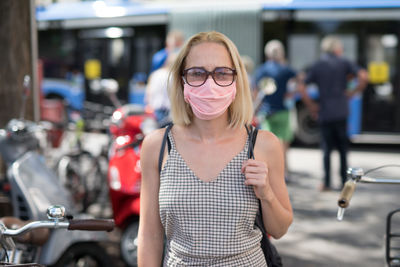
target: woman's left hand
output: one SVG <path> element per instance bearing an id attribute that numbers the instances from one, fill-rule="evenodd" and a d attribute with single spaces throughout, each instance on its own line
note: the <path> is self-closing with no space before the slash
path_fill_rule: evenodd
<path id="1" fill-rule="evenodd" d="M 245 182 L 244 180 L 245 185 L 252 185 L 255 193 L 257 197 L 261 200 L 268 199 L 272 191 L 269 181 L 269 173 L 267 164 L 264 162 L 251 159 L 243 162 L 241 170 L 245 177 Z"/>

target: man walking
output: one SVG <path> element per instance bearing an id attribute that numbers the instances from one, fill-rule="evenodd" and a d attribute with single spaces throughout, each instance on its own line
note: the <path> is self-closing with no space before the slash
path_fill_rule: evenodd
<path id="1" fill-rule="evenodd" d="M 332 150 L 336 147 L 340 155 L 340 173 L 343 185 L 346 180 L 348 143 L 347 133 L 348 99 L 364 90 L 368 81 L 367 72 L 363 69 L 359 68 L 348 60 L 343 57 L 343 45 L 339 38 L 332 36 L 327 36 L 322 40 L 321 45 L 322 54 L 319 60 L 313 64 L 306 74 L 304 84 L 316 84 L 319 90 L 319 105 L 309 98 L 304 85 L 300 87 L 303 98 L 312 115 L 317 119 L 320 125 L 321 133 L 321 146 L 323 151 L 324 179 L 324 184 L 321 185 L 321 191 L 326 191 L 331 189 L 331 173 L 330 155 Z M 348 80 L 355 77 L 358 79 L 358 86 L 353 90 L 348 90 Z"/>

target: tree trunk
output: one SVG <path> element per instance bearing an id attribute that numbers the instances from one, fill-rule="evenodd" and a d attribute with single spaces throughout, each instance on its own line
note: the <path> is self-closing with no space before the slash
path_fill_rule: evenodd
<path id="1" fill-rule="evenodd" d="M 26 74 L 31 75 L 31 83 L 37 79 L 32 79 L 32 71 L 31 28 L 31 5 L 34 1 L 26 0 L 1 0 L 0 3 L 0 91 L 0 128 L 3 128 L 11 118 L 19 117 L 22 105 L 23 79 Z M 26 103 L 25 114 L 25 118 L 33 120 L 33 95 L 32 88 Z"/>

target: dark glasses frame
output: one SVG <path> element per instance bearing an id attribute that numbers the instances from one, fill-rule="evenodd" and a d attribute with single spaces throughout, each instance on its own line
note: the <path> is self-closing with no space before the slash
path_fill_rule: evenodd
<path id="1" fill-rule="evenodd" d="M 237 73 L 235 69 L 232 69 L 228 67 L 217 67 L 212 71 L 210 72 L 205 69 L 201 67 L 193 67 L 191 68 L 190 68 L 183 70 L 182 75 L 183 81 L 191 86 L 195 87 L 199 87 L 203 85 L 206 82 L 210 75 L 216 84 L 222 87 L 226 87 L 232 85 L 235 80 Z M 188 82 L 186 76 L 189 71 L 193 69 L 197 69 L 202 70 L 206 73 L 206 76 L 204 80 L 201 84 L 197 85 L 193 85 Z M 222 85 L 217 82 L 214 76 L 217 70 L 221 70 L 219 69 L 230 69 L 228 70 L 232 71 L 232 81 L 228 84 L 226 84 Z"/>

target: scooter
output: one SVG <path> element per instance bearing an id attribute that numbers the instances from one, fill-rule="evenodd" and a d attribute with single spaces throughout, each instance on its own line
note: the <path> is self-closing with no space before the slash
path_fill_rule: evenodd
<path id="1" fill-rule="evenodd" d="M 112 139 L 108 153 L 109 161 L 108 176 L 109 194 L 113 211 L 113 216 L 116 226 L 120 228 L 122 232 L 120 247 L 123 260 L 130 266 L 137 266 L 137 239 L 139 222 L 140 206 L 140 188 L 141 178 L 140 155 L 140 149 L 142 141 L 145 135 L 158 128 L 154 115 L 145 111 L 144 107 L 136 104 L 127 104 L 123 105 L 117 100 L 116 95 L 118 88 L 116 81 L 108 79 L 103 79 L 94 87 L 106 93 L 117 108 L 112 115 L 109 130 Z"/>
<path id="2" fill-rule="evenodd" d="M 29 92 L 29 78 L 26 77 L 24 83 L 24 94 L 21 115 L 19 119 L 12 119 L 7 125 L 5 129 L 0 129 L 0 153 L 7 166 L 6 178 L 10 186 L 10 194 L 13 211 L 13 216 L 23 220 L 46 220 L 46 208 L 54 204 L 62 205 L 78 219 L 91 217 L 86 214 L 80 214 L 76 215 L 71 196 L 67 190 L 61 185 L 54 172 L 47 166 L 43 156 L 37 152 L 38 142 L 33 133 L 41 128 L 37 123 L 29 121 L 23 119 L 26 100 Z M 42 246 L 31 245 L 21 262 L 29 262 L 33 261 L 48 266 L 64 266 L 80 264 L 87 264 L 92 263 L 96 266 L 111 266 L 109 257 L 99 242 L 109 241 L 107 234 L 102 232 L 69 232 L 53 229 Z"/>

